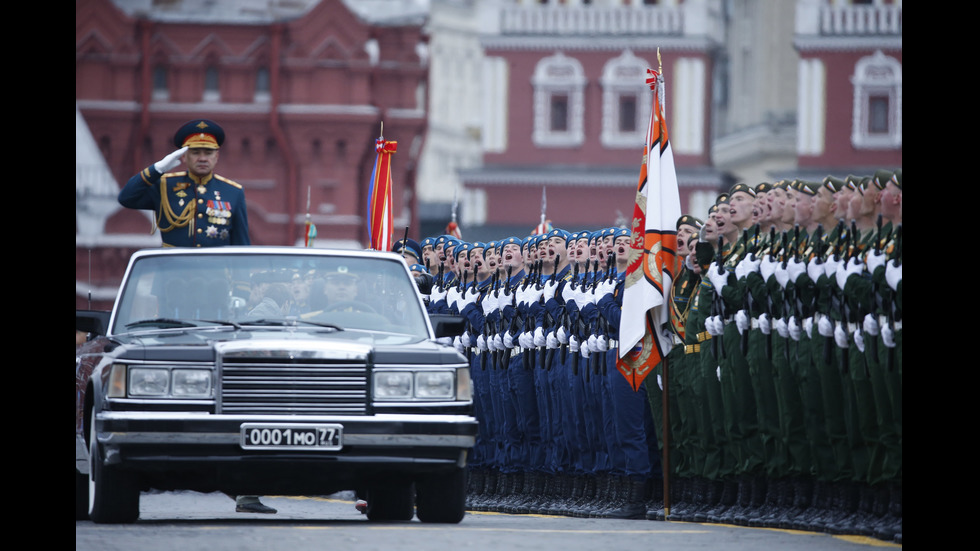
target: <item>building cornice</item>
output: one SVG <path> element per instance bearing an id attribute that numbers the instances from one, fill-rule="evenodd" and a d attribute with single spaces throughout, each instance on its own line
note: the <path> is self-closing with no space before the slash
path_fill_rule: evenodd
<path id="1" fill-rule="evenodd" d="M 871 36 L 865 37 L 852 36 L 842 37 L 838 36 L 830 37 L 798 36 L 794 40 L 794 46 L 800 53 L 827 51 L 837 52 L 860 51 L 879 50 L 890 51 L 902 51 L 902 37 Z"/>
<path id="2" fill-rule="evenodd" d="M 718 42 L 708 37 L 662 37 L 640 36 L 608 37 L 590 37 L 586 40 L 579 36 L 513 36 L 485 35 L 480 37 L 481 46 L 487 50 L 502 51 L 621 51 L 627 49 L 634 51 L 674 51 L 707 52 L 721 47 Z"/>

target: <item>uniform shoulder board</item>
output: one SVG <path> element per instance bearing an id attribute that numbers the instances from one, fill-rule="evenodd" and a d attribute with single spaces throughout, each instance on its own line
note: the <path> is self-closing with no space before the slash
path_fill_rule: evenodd
<path id="1" fill-rule="evenodd" d="M 215 174 L 214 177 L 216 179 L 223 182 L 238 188 L 239 189 L 243 189 L 242 185 L 234 181 L 219 175 Z"/>

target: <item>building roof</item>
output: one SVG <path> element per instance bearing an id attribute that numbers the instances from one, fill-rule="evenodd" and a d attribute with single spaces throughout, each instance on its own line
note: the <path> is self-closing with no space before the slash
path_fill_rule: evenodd
<path id="1" fill-rule="evenodd" d="M 304 15 L 322 0 L 112 0 L 126 15 L 145 17 L 158 22 L 214 24 L 222 23 L 245 24 L 268 24 L 273 22 L 295 19 Z M 365 21 L 382 25 L 405 24 L 420 24 L 428 14 L 429 0 L 342 0 L 349 9 Z"/>

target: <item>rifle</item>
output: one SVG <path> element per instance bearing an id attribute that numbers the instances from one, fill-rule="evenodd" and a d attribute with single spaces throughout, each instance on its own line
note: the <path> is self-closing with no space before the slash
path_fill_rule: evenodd
<path id="1" fill-rule="evenodd" d="M 550 371 L 554 353 L 553 349 L 549 349 L 546 342 L 543 352 L 544 356 L 544 365 L 546 369 Z M 543 326 L 543 332 L 546 336 L 548 332 L 548 327 L 545 325 L 555 326 L 556 320 L 552 319 L 550 324 L 548 323 L 551 316 L 546 310 L 545 312 Z M 550 283 L 556 283 L 560 256 L 556 255 L 554 263 L 554 269 L 550 279 Z"/>
<path id="2" fill-rule="evenodd" d="M 747 316 L 751 316 L 751 295 L 746 285 L 743 301 L 743 307 Z M 747 354 L 749 334 L 748 329 L 740 334 L 740 348 L 743 355 Z M 743 229 L 742 239 L 748 249 L 749 244 L 748 229 Z M 749 253 L 750 255 L 754 255 L 755 252 L 753 248 Z M 756 229 L 758 230 L 758 225 Z"/>
<path id="3" fill-rule="evenodd" d="M 561 326 L 565 330 L 566 336 L 570 335 L 570 316 L 567 311 L 567 304 L 566 309 L 562 317 L 562 322 Z M 567 343 L 559 343 L 560 359 L 561 363 L 565 363 L 567 359 L 568 346 Z M 571 288 L 574 289 L 578 283 L 579 262 L 576 262 L 573 269 L 573 276 L 570 283 Z M 587 280 L 588 276 L 588 263 L 585 264 L 585 273 L 582 281 Z M 573 366 L 573 374 L 577 375 L 577 364 Z"/>
<path id="4" fill-rule="evenodd" d="M 775 257 L 777 251 L 776 230 L 775 226 L 770 226 L 769 245 L 769 256 Z M 768 281 L 766 284 L 767 293 L 766 300 L 766 313 L 770 323 L 772 323 L 773 311 L 773 299 L 771 293 L 768 292 Z M 767 357 L 770 361 L 772 358 L 772 337 L 771 326 L 770 331 L 766 335 L 766 349 Z"/>

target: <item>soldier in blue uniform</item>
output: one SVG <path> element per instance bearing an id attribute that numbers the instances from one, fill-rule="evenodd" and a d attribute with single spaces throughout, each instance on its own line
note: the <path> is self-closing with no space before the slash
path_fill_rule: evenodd
<path id="1" fill-rule="evenodd" d="M 130 178 L 119 194 L 118 203 L 128 208 L 154 211 L 164 247 L 200 247 L 250 244 L 245 196 L 241 185 L 214 173 L 219 156 L 219 150 L 225 138 L 224 130 L 215 122 L 204 119 L 196 119 L 185 124 L 175 133 L 174 144 L 178 149 Z M 186 171 L 170 172 L 182 162 L 188 166 Z"/>

